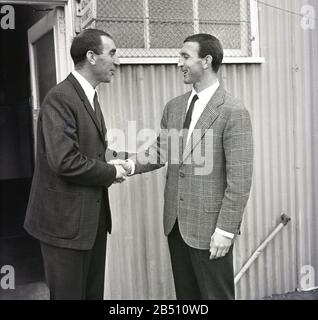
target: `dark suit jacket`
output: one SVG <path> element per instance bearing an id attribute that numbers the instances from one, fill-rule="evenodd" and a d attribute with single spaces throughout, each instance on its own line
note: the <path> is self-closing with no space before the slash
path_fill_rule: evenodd
<path id="1" fill-rule="evenodd" d="M 114 182 L 116 175 L 115 167 L 105 162 L 105 153 L 107 148 L 106 131 L 104 122 L 100 125 L 90 104 L 82 88 L 74 76 L 70 74 L 65 80 L 50 90 L 41 107 L 38 121 L 36 163 L 24 227 L 29 233 L 43 242 L 56 246 L 84 250 L 91 249 L 95 240 L 102 203 L 104 207 L 101 214 L 107 214 L 107 221 L 108 231 L 111 232 L 111 216 L 108 198 L 108 187 Z"/>
<path id="2" fill-rule="evenodd" d="M 187 104 L 191 91 L 168 102 L 164 110 L 161 123 L 160 150 L 155 142 L 146 153 L 137 154 L 135 173 L 141 173 L 156 169 L 168 162 L 167 177 L 164 196 L 164 229 L 166 236 L 170 233 L 175 223 L 177 216 L 181 235 L 189 246 L 199 249 L 209 249 L 211 237 L 216 227 L 235 234 L 239 233 L 244 209 L 249 196 L 252 178 L 253 156 L 253 147 L 252 128 L 249 114 L 241 102 L 233 97 L 220 86 L 207 105 L 195 126 L 195 130 L 192 135 L 192 146 L 189 142 L 183 151 L 182 144 L 176 145 L 177 137 L 183 126 L 186 113 Z M 161 164 L 157 165 L 158 157 Z M 200 156 L 202 151 L 204 157 Z"/>

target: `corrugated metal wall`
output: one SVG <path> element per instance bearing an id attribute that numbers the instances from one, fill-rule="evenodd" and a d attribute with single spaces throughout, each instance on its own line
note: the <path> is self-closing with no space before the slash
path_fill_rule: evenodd
<path id="1" fill-rule="evenodd" d="M 311 54 L 312 72 L 309 73 L 311 74 L 312 90 L 311 95 L 314 102 L 312 105 L 312 135 L 313 139 L 312 143 L 314 156 L 313 157 L 313 169 L 312 173 L 313 179 L 313 202 L 314 212 L 318 212 L 318 198 L 317 194 L 318 186 L 318 126 L 318 110 L 317 106 L 318 96 L 318 71 L 318 38 L 317 34 L 318 26 L 318 21 L 316 20 L 315 29 L 316 27 L 316 32 L 313 32 L 311 36 L 312 47 Z M 314 258 L 314 264 L 317 270 L 318 261 L 317 252 L 318 236 L 318 232 L 313 232 L 312 237 L 314 245 L 315 244 L 312 248 L 312 254 Z M 314 213 L 313 218 L 313 223 L 316 228 L 315 230 L 317 231 L 318 219 L 318 215 Z M 318 15 L 318 1 L 314 1 L 315 3 L 315 7 L 316 19 Z M 317 271 L 316 273 L 316 279 L 318 278 Z"/>
<path id="2" fill-rule="evenodd" d="M 126 183 L 112 186 L 110 190 L 114 227 L 112 235 L 109 239 L 107 257 L 107 277 L 105 289 L 107 298 L 118 299 L 174 299 L 174 289 L 167 242 L 163 234 L 163 225 L 162 221 L 163 209 L 163 192 L 165 181 L 165 168 L 156 172 L 130 178 Z M 108 128 L 120 128 L 124 130 L 126 138 L 129 136 L 128 121 L 134 121 L 137 132 L 146 128 L 158 130 L 164 104 L 173 97 L 185 91 L 182 79 L 176 71 L 176 66 L 149 66 L 122 66 L 116 76 L 112 85 L 106 85 L 100 89 L 100 98 L 102 102 Z M 134 153 L 136 148 L 118 142 L 117 150 L 127 150 Z"/>
<path id="3" fill-rule="evenodd" d="M 267 60 L 262 65 L 225 65 L 220 75 L 228 90 L 243 100 L 252 116 L 255 146 L 255 164 L 253 185 L 242 228 L 242 234 L 235 247 L 235 268 L 237 272 L 257 247 L 276 226 L 282 213 L 289 215 L 292 219 L 288 226 L 274 239 L 237 285 L 237 299 L 261 298 L 272 294 L 292 291 L 301 286 L 301 268 L 305 265 L 311 265 L 318 269 L 318 253 L 316 249 L 318 224 L 315 214 L 317 207 L 313 186 L 317 184 L 318 154 L 314 147 L 317 143 L 318 122 L 317 75 L 317 25 L 315 30 L 305 30 L 301 28 L 300 17 L 267 6 L 259 5 L 261 55 Z M 155 172 L 131 178 L 125 183 L 111 187 L 110 191 L 114 225 L 113 233 L 108 241 L 105 299 L 175 299 L 168 247 L 162 225 L 164 176 L 165 168 Z M 158 129 L 164 104 L 170 99 L 186 91 L 180 72 L 175 65 L 123 65 L 111 85 L 103 85 L 100 89 L 101 101 L 108 128 L 122 128 L 127 136 L 132 134 L 128 129 L 128 121 L 135 121 L 136 131 L 145 128 Z M 302 5 L 312 4 L 318 13 L 316 1 L 287 0 L 279 2 L 279 7 L 299 13 Z M 133 147 L 120 142 L 116 149 L 135 151 Z M 271 0 L 268 4 L 277 5 L 277 1 Z"/>

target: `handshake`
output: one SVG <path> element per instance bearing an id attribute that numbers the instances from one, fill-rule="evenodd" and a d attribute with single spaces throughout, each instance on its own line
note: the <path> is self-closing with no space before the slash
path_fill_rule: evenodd
<path id="1" fill-rule="evenodd" d="M 130 159 L 125 160 L 119 159 L 115 159 L 117 160 L 112 160 L 108 162 L 108 164 L 114 165 L 116 169 L 116 178 L 114 183 L 120 183 L 126 180 L 126 179 L 128 175 L 132 175 L 134 171 L 134 162 Z"/>

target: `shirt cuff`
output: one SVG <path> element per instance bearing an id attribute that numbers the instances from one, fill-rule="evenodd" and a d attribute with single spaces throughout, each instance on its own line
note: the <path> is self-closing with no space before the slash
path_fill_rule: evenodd
<path id="1" fill-rule="evenodd" d="M 216 228 L 215 231 L 221 235 L 222 235 L 228 238 L 233 239 L 235 235 L 234 234 L 223 230 L 218 228 Z"/>
<path id="2" fill-rule="evenodd" d="M 130 174 L 129 172 L 128 176 L 134 175 L 135 169 L 135 164 L 133 160 L 132 159 L 128 159 L 125 161 L 129 162 L 131 169 Z"/>

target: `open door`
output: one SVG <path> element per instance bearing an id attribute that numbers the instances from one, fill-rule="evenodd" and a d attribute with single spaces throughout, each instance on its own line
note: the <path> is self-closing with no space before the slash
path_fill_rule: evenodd
<path id="1" fill-rule="evenodd" d="M 31 101 L 33 111 L 34 131 L 36 128 L 36 124 L 40 107 L 47 92 L 56 84 L 65 79 L 69 72 L 69 61 L 66 43 L 65 18 L 64 9 L 63 7 L 57 7 L 45 16 L 28 30 L 28 40 L 30 61 L 31 87 L 32 94 Z"/>

